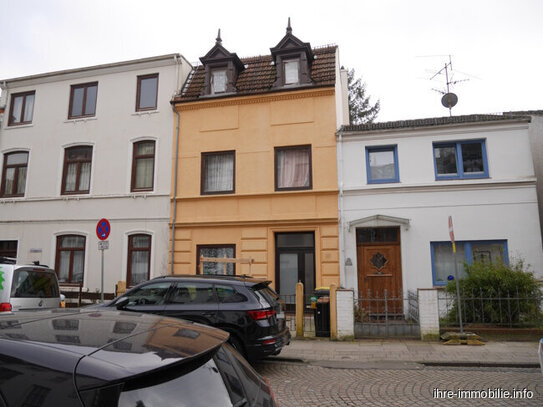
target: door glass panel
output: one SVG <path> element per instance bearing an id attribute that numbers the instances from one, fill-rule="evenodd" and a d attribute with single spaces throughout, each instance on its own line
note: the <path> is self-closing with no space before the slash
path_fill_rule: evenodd
<path id="1" fill-rule="evenodd" d="M 280 293 L 287 303 L 295 303 L 296 284 L 298 280 L 298 253 L 283 253 L 279 255 L 280 269 Z"/>
<path id="2" fill-rule="evenodd" d="M 308 247 L 314 248 L 314 237 L 313 233 L 289 233 L 285 234 L 277 234 L 277 248 Z"/>
<path id="3" fill-rule="evenodd" d="M 304 286 L 305 296 L 309 295 L 313 292 L 315 287 L 314 268 L 314 253 L 305 253 L 305 263 L 304 278 L 305 276 Z"/>

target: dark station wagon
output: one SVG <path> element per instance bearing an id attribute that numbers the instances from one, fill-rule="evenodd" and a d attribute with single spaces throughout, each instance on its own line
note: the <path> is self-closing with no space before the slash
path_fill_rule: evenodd
<path id="1" fill-rule="evenodd" d="M 183 320 L 131 312 L 88 309 L 77 310 L 67 309 L 10 312 L 0 313 L 0 407 L 23 407 L 27 406 L 60 407 L 82 406 L 87 407 L 159 407 L 170 406 L 203 407 L 218 406 L 275 407 L 276 403 L 267 381 L 257 374 L 241 355 L 227 344 L 228 334 L 224 331 Z"/>
<path id="2" fill-rule="evenodd" d="M 142 283 L 105 305 L 108 308 L 156 314 L 189 320 L 222 329 L 230 333 L 229 343 L 249 360 L 257 359 L 280 353 L 281 349 L 290 343 L 291 335 L 285 321 L 285 305 L 276 292 L 269 286 L 270 281 L 241 276 L 195 275 L 161 277 Z"/>

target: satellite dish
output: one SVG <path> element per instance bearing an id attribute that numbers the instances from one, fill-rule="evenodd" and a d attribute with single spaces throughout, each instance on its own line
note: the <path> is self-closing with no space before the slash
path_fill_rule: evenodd
<path id="1" fill-rule="evenodd" d="M 450 109 L 456 105 L 458 101 L 458 98 L 456 94 L 452 93 L 447 93 L 445 94 L 444 94 L 441 100 L 442 105 L 445 107 Z"/>

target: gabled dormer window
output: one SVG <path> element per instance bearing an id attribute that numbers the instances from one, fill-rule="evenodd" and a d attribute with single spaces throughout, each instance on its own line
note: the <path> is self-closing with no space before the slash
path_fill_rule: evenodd
<path id="1" fill-rule="evenodd" d="M 277 68 L 275 81 L 273 87 L 279 87 L 297 85 L 308 85 L 312 83 L 311 76 L 311 68 L 314 57 L 310 44 L 303 42 L 292 34 L 292 29 L 290 25 L 290 17 L 285 37 L 274 47 L 270 49 L 275 65 Z"/>
<path id="2" fill-rule="evenodd" d="M 200 58 L 204 68 L 204 86 L 202 95 L 217 95 L 236 92 L 236 83 L 238 76 L 244 69 L 244 65 L 235 53 L 231 53 L 222 46 L 222 41 L 219 30 L 215 45 L 205 56 Z"/>
<path id="3" fill-rule="evenodd" d="M 300 64 L 298 59 L 294 59 L 292 60 L 287 60 L 283 62 L 284 81 L 285 85 L 299 84 L 300 80 L 299 79 L 299 72 Z"/>
<path id="4" fill-rule="evenodd" d="M 226 69 L 215 69 L 211 71 L 211 94 L 217 94 L 226 92 L 227 86 L 227 78 Z"/>

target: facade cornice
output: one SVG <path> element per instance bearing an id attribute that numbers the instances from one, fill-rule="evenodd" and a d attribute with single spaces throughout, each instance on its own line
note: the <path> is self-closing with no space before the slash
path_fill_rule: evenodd
<path id="1" fill-rule="evenodd" d="M 270 199 L 288 196 L 292 197 L 297 195 L 301 196 L 324 195 L 339 195 L 339 189 L 331 189 L 327 190 L 318 190 L 286 191 L 265 193 L 231 194 L 203 195 L 198 195 L 186 197 L 176 197 L 175 202 L 190 201 L 210 200 L 212 199 L 217 200 L 240 199 L 266 198 Z M 171 197 L 171 201 L 175 198 Z"/>
<path id="2" fill-rule="evenodd" d="M 306 228 L 312 224 L 338 224 L 339 218 L 337 217 L 333 217 L 331 218 L 308 218 L 286 219 L 262 220 L 223 221 L 214 221 L 188 222 L 178 221 L 175 223 L 176 227 L 221 227 L 244 226 L 244 227 L 251 226 L 267 226 L 271 227 L 286 226 L 300 226 Z M 172 225 L 170 219 L 170 228 Z"/>
<path id="3" fill-rule="evenodd" d="M 130 198 L 134 199 L 138 198 L 142 199 L 163 198 L 169 198 L 171 194 L 137 193 L 139 194 L 131 193 L 129 194 L 101 195 L 66 195 L 51 197 L 16 197 L 12 198 L 8 197 L 0 198 L 0 206 L 6 204 L 19 204 L 41 202 L 49 202 L 60 201 L 64 202 L 71 201 L 85 201 L 94 200 L 117 199 L 125 199 Z"/>
<path id="4" fill-rule="evenodd" d="M 524 131 L 529 129 L 529 123 L 492 122 L 490 123 L 468 123 L 435 127 L 431 127 L 405 128 L 389 130 L 379 130 L 368 132 L 342 132 L 342 142 L 345 144 L 352 142 L 378 140 L 420 137 L 448 136 L 454 136 L 463 135 L 471 137 L 475 134 L 493 132 L 497 130 L 504 131 Z"/>
<path id="5" fill-rule="evenodd" d="M 465 190 L 490 190 L 499 189 L 522 188 L 535 188 L 536 184 L 536 177 L 522 180 L 513 180 L 477 182 L 464 183 L 456 181 L 444 181 L 444 183 L 422 184 L 409 185 L 379 186 L 375 187 L 371 186 L 344 188 L 343 193 L 344 196 L 374 195 L 381 194 L 409 193 L 430 192 L 445 192 Z"/>
<path id="6" fill-rule="evenodd" d="M 44 219 L 31 219 L 33 220 L 26 219 L 4 220 L 0 220 L 0 225 L 8 225 L 31 224 L 52 224 L 56 225 L 63 224 L 68 224 L 78 222 L 90 223 L 95 225 L 97 221 L 96 217 L 84 217 L 80 218 L 66 218 Z M 145 216 L 144 218 L 140 217 L 120 217 L 108 216 L 108 220 L 115 222 L 117 221 L 122 222 L 140 222 L 143 220 L 151 222 L 169 222 L 171 218 L 162 216 L 152 217 Z M 84 233 L 83 231 L 78 233 Z"/>
<path id="7" fill-rule="evenodd" d="M 297 91 L 293 90 L 254 95 L 240 96 L 233 96 L 228 98 L 216 99 L 205 99 L 188 102 L 174 102 L 175 108 L 179 111 L 197 110 L 200 109 L 221 107 L 239 105 L 266 103 L 277 101 L 292 100 L 316 97 L 334 96 L 335 92 L 334 86 L 329 88 L 322 88 Z"/>
<path id="8" fill-rule="evenodd" d="M 8 88 L 13 88 L 57 81 L 95 76 L 141 69 L 148 68 L 156 68 L 171 65 L 175 65 L 176 60 L 180 60 L 189 65 L 191 64 L 180 54 L 175 53 L 165 55 L 112 63 L 51 72 L 39 74 L 0 80 L 0 82 L 5 82 Z"/>

